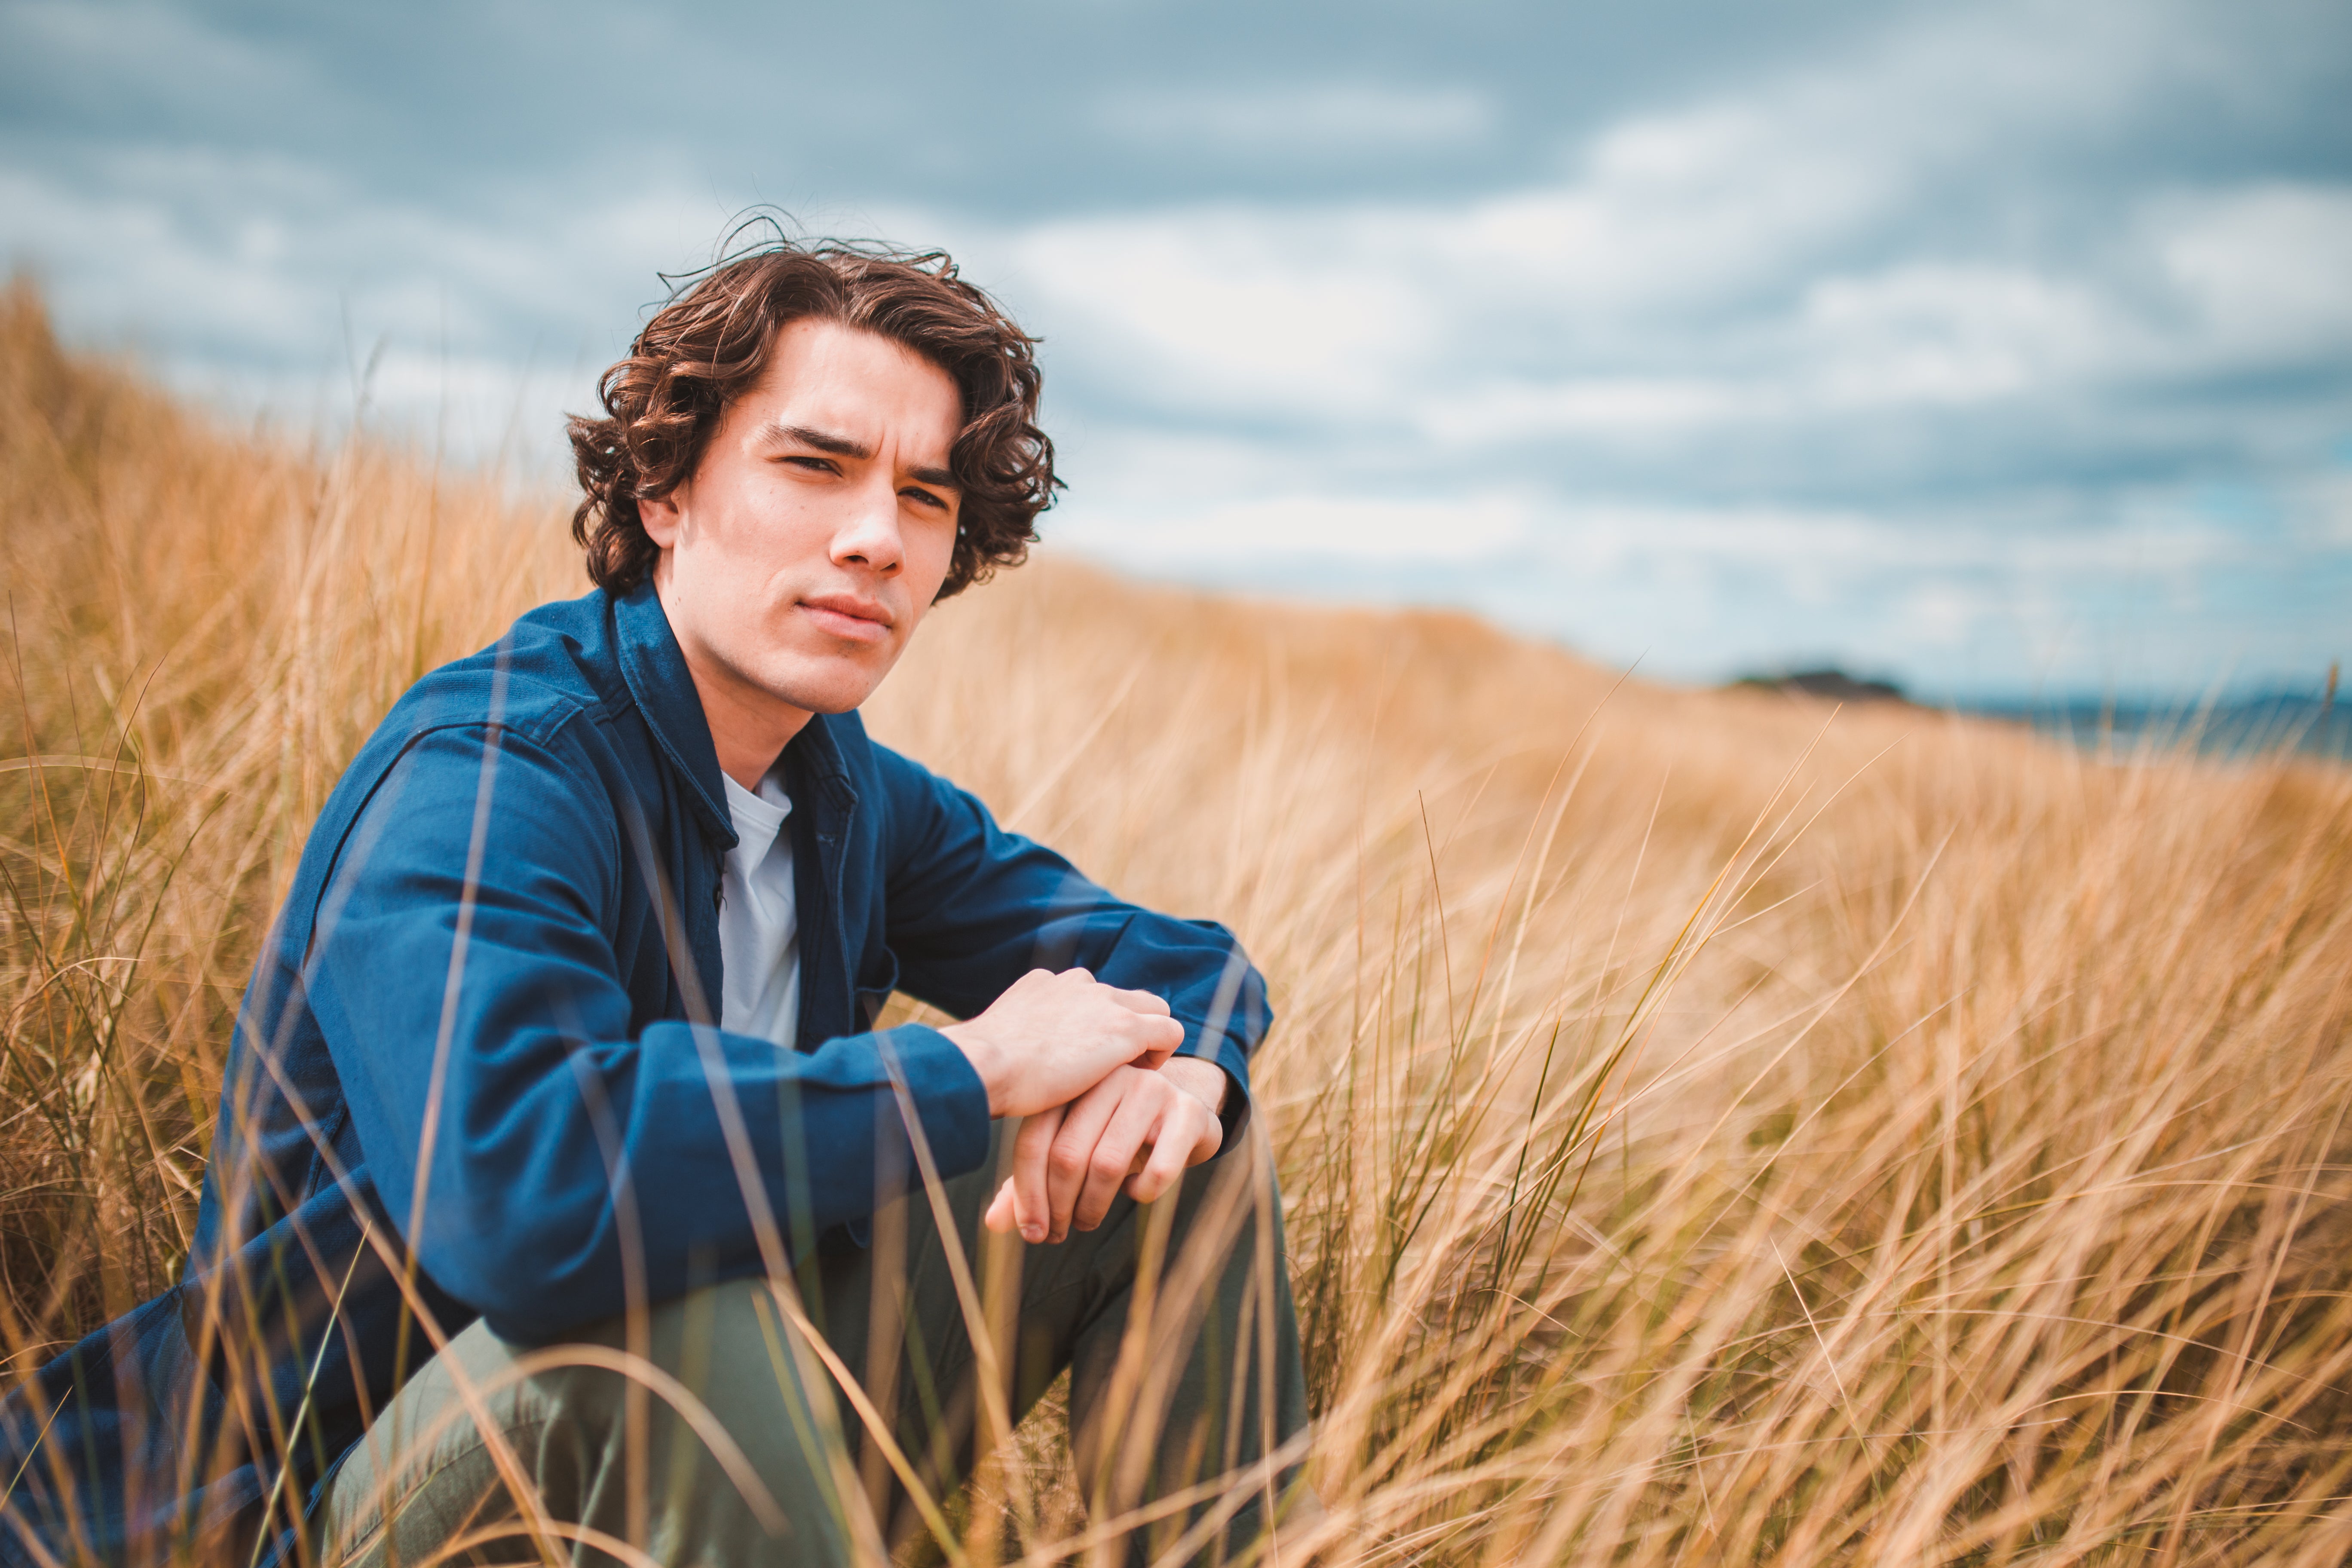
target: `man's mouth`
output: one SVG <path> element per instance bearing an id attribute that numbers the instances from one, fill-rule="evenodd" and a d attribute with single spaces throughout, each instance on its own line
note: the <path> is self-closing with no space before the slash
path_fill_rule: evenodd
<path id="1" fill-rule="evenodd" d="M 847 640 L 868 643 L 879 642 L 887 638 L 895 621 L 886 605 L 848 594 L 835 594 L 801 600 L 800 606 L 823 631 Z"/>

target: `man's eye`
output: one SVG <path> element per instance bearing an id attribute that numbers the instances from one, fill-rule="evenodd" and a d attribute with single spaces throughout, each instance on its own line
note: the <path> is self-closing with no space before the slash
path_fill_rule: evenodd
<path id="1" fill-rule="evenodd" d="M 811 471 L 828 472 L 837 471 L 836 466 L 831 458 L 801 455 L 789 455 L 782 459 L 788 464 L 801 467 Z"/>
<path id="2" fill-rule="evenodd" d="M 916 501 L 933 509 L 944 510 L 947 505 L 941 498 L 927 490 L 910 488 L 900 492 L 903 498 Z"/>

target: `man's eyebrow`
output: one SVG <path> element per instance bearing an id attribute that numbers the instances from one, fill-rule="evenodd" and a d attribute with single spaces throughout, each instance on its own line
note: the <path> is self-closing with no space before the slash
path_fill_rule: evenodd
<path id="1" fill-rule="evenodd" d="M 853 438 L 804 426 L 776 424 L 769 426 L 765 434 L 768 439 L 796 442 L 829 455 L 864 460 L 871 457 L 871 449 Z"/>
<path id="2" fill-rule="evenodd" d="M 853 438 L 806 426 L 778 424 L 770 426 L 764 433 L 767 439 L 794 442 L 833 456 L 842 457 L 862 461 L 870 458 L 872 449 Z M 923 465 L 908 470 L 909 477 L 920 483 L 961 490 L 961 483 L 949 469 Z"/>

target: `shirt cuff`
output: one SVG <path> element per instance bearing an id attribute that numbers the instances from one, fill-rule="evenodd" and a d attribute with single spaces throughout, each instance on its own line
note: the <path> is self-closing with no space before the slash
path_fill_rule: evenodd
<path id="1" fill-rule="evenodd" d="M 1173 1055 L 1210 1060 L 1225 1072 L 1229 1087 L 1220 1115 L 1223 1138 L 1219 1153 L 1234 1147 L 1241 1132 L 1247 1125 L 1251 1116 L 1251 1099 L 1245 1058 L 1242 1058 L 1229 1041 L 1220 1041 L 1214 1049 L 1203 1050 L 1196 1037 L 1179 1048 Z"/>
<path id="2" fill-rule="evenodd" d="M 908 1024 L 876 1033 L 877 1048 L 907 1086 L 924 1141 L 942 1181 L 977 1169 L 988 1156 L 992 1129 L 986 1087 L 961 1047 L 935 1028 L 922 1024 Z M 909 1180 L 919 1182 L 919 1169 L 909 1166 Z"/>

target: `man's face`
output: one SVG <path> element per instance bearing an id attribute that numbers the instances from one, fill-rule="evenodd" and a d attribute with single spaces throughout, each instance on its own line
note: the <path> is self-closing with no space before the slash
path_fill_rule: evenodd
<path id="1" fill-rule="evenodd" d="M 961 426 L 961 397 L 947 373 L 890 340 L 827 321 L 803 318 L 781 328 L 761 379 L 729 405 L 692 477 L 663 500 L 639 503 L 645 529 L 661 552 L 653 580 L 695 678 L 725 763 L 731 731 L 750 742 L 779 728 L 787 737 L 811 712 L 843 712 L 863 702 L 894 664 L 946 576 L 954 547 L 961 495 L 949 476 L 950 453 Z"/>

